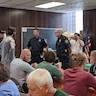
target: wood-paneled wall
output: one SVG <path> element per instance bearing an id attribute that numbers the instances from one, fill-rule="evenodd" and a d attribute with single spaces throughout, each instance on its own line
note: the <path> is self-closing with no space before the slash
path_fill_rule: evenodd
<path id="1" fill-rule="evenodd" d="M 47 12 L 33 11 L 27 10 L 23 10 L 8 8 L 0 8 L 0 29 L 6 30 L 8 27 L 9 26 L 17 27 L 16 28 L 16 33 L 17 31 L 16 36 L 16 52 L 17 56 L 19 56 L 21 49 L 20 51 L 21 47 L 20 49 L 21 45 L 21 40 L 20 42 L 21 38 L 21 27 L 25 26 L 38 27 L 52 27 L 52 28 L 56 27 L 54 28 L 59 27 L 63 27 L 63 15 L 65 14 L 59 13 Z"/>
<path id="2" fill-rule="evenodd" d="M 92 38 L 92 49 L 94 50 L 95 49 L 96 51 L 96 9 L 92 10 L 84 10 L 83 15 L 83 23 L 84 35 L 85 33 L 90 35 Z"/>

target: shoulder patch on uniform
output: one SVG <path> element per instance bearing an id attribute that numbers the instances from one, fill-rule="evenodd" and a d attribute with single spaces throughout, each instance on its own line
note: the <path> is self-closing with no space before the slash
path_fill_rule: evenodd
<path id="1" fill-rule="evenodd" d="M 67 40 L 65 40 L 65 43 L 69 43 L 69 41 Z"/>
<path id="2" fill-rule="evenodd" d="M 41 39 L 39 39 L 39 42 L 41 42 Z"/>
<path id="3" fill-rule="evenodd" d="M 59 42 L 61 42 L 61 39 L 59 39 Z"/>

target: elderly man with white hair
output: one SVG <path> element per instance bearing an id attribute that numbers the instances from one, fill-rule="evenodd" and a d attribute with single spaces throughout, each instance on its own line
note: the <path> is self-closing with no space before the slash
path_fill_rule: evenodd
<path id="1" fill-rule="evenodd" d="M 30 73 L 27 79 L 28 89 L 29 87 L 29 95 L 27 96 L 70 96 L 68 94 L 60 90 L 55 89 L 53 86 L 53 81 L 51 76 L 49 72 L 45 69 L 36 69 L 36 70 Z"/>

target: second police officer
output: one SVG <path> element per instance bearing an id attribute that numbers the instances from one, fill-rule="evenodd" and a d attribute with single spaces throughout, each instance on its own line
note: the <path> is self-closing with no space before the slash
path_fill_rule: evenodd
<path id="1" fill-rule="evenodd" d="M 60 62 L 62 62 L 62 68 L 65 69 L 69 68 L 70 67 L 69 62 L 69 56 L 71 51 L 70 47 L 71 47 L 70 43 L 67 37 L 62 35 L 62 33 L 63 31 L 58 29 L 58 30 L 55 31 L 55 34 L 57 38 L 56 45 L 56 52 L 58 59 L 59 57 Z"/>

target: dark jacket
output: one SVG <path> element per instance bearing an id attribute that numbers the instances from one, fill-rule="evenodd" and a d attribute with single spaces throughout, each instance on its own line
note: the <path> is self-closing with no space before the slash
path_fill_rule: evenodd
<path id="1" fill-rule="evenodd" d="M 56 52 L 58 57 L 69 55 L 71 49 L 70 48 L 71 46 L 69 41 L 68 38 L 62 35 L 61 35 L 60 39 L 59 37 L 56 43 Z"/>

